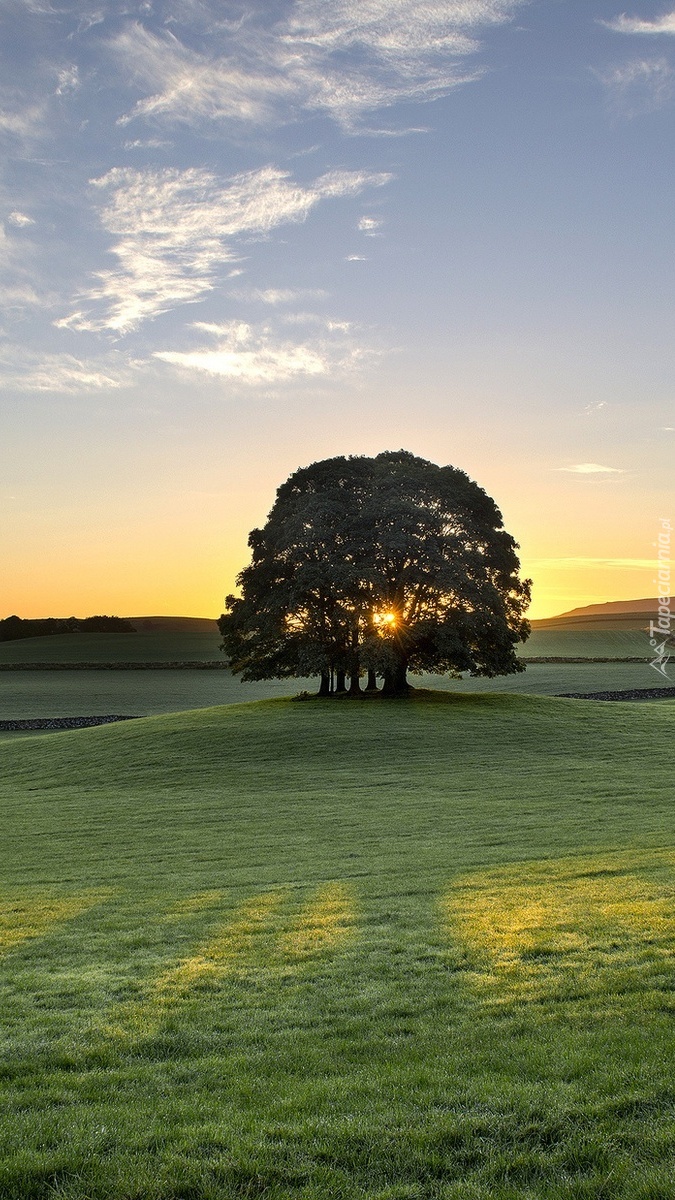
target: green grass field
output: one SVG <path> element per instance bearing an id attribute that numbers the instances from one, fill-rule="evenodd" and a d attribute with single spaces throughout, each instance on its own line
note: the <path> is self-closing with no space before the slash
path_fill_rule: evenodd
<path id="1" fill-rule="evenodd" d="M 134 633 L 73 633 L 25 639 L 0 643 L 0 663 L 33 662 L 94 662 L 193 661 L 216 660 L 222 658 L 219 648 L 221 640 L 219 633 L 188 632 L 174 633 L 161 631 L 141 631 Z"/>
<path id="2" fill-rule="evenodd" d="M 63 716 L 81 716 L 112 713 L 143 716 L 296 694 L 300 690 L 317 691 L 318 680 L 281 680 L 246 684 L 226 671 L 181 670 L 145 671 L 38 671 L 0 672 L 0 720 Z M 450 680 L 443 676 L 426 676 L 413 679 L 415 686 L 479 694 L 490 692 L 549 695 L 667 686 L 668 682 L 646 664 L 588 663 L 578 664 L 530 664 L 524 673 L 495 679 L 477 679 Z"/>
<path id="3" fill-rule="evenodd" d="M 675 1161 L 675 821 L 673 813 L 673 703 L 607 704 L 519 696 L 431 694 L 408 702 L 351 703 L 271 701 L 217 708 L 0 745 L 0 792 L 4 826 L 1 990 L 3 1052 L 0 1069 L 0 1196 L 81 1200 L 215 1200 L 224 1197 L 366 1200 L 672 1200 Z"/>

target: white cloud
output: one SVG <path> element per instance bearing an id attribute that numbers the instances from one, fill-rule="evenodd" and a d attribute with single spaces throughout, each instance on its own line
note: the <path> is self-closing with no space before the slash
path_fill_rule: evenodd
<path id="1" fill-rule="evenodd" d="M 669 62 L 664 58 L 653 60 L 640 59 L 618 65 L 603 71 L 596 72 L 597 77 L 608 91 L 610 102 L 617 111 L 628 117 L 656 111 L 669 102 L 673 96 L 675 89 L 675 74 Z"/>
<path id="2" fill-rule="evenodd" d="M 8 236 L 7 228 L 0 222 L 0 307 L 6 310 L 18 310 L 46 304 L 50 302 L 44 294 L 41 298 L 34 288 L 30 270 L 30 255 L 26 255 L 26 239 Z M 17 211 L 10 214 L 7 219 L 7 225 L 15 229 L 34 224 L 32 219 Z"/>
<path id="3" fill-rule="evenodd" d="M 292 303 L 306 299 L 320 299 L 326 297 L 327 293 L 321 289 L 269 288 L 264 289 L 254 289 L 235 291 L 231 293 L 233 297 L 242 301 L 253 302 L 259 302 L 267 305 L 276 306 Z"/>
<path id="4" fill-rule="evenodd" d="M 27 215 L 19 211 L 13 211 L 8 216 L 7 220 L 10 224 L 20 228 L 30 226 L 35 224 L 34 219 Z"/>
<path id="5" fill-rule="evenodd" d="M 600 402 L 589 403 L 583 410 L 585 414 L 590 415 L 594 413 L 602 410 L 607 407 L 607 401 L 598 401 Z"/>
<path id="6" fill-rule="evenodd" d="M 79 86 L 80 82 L 79 77 L 79 73 L 77 65 L 71 65 L 60 70 L 58 74 L 58 82 L 55 94 L 58 96 L 66 95 L 75 91 Z"/>
<path id="7" fill-rule="evenodd" d="M 154 149 L 163 148 L 171 145 L 170 141 L 152 138 L 140 139 L 128 140 L 123 143 L 123 148 L 126 150 L 149 149 Z"/>
<path id="8" fill-rule="evenodd" d="M 185 46 L 172 33 L 158 37 L 138 25 L 129 26 L 112 44 L 115 54 L 145 95 L 123 119 L 124 123 L 139 117 L 156 117 L 178 122 L 220 119 L 265 123 L 290 117 L 297 109 L 325 111 L 346 128 L 354 128 L 365 113 L 404 101 L 428 101 L 448 93 L 452 88 L 480 77 L 481 69 L 465 69 L 462 61 L 480 49 L 479 34 L 487 27 L 509 22 L 526 0 L 408 0 L 295 0 L 286 17 L 273 24 L 252 24 L 252 14 L 236 26 L 230 23 L 223 32 L 225 54 L 207 56 Z"/>
<path id="9" fill-rule="evenodd" d="M 345 261 L 352 262 L 362 262 L 367 261 L 367 256 L 355 254 L 351 254 L 345 257 Z"/>
<path id="10" fill-rule="evenodd" d="M 338 320 L 308 311 L 299 311 L 282 314 L 280 318 L 285 325 L 299 326 L 320 327 L 332 333 L 348 333 L 353 327 L 353 323 L 345 320 Z"/>
<path id="11" fill-rule="evenodd" d="M 383 223 L 381 219 L 371 216 L 363 215 L 358 222 L 358 230 L 369 236 L 378 236 Z"/>
<path id="12" fill-rule="evenodd" d="M 261 123 L 269 120 L 279 99 L 285 95 L 290 98 L 295 89 L 292 83 L 263 59 L 258 70 L 243 67 L 230 57 L 211 60 L 186 47 L 170 32 L 160 38 L 137 24 L 125 30 L 113 44 L 114 53 L 124 68 L 143 89 L 156 89 L 119 120 L 122 125 L 139 117 L 165 117 L 180 123 L 192 123 L 195 119 L 224 120 L 239 120 Z"/>
<path id="13" fill-rule="evenodd" d="M 566 570 L 572 567 L 577 568 L 587 568 L 591 569 L 604 568 L 614 569 L 620 568 L 640 570 L 653 569 L 659 565 L 654 559 L 586 557 L 580 556 L 576 557 L 546 558 L 529 560 L 529 565 L 533 567 L 551 569 L 559 568 Z"/>
<path id="14" fill-rule="evenodd" d="M 368 186 L 381 186 L 391 178 L 388 174 L 359 171 L 332 171 L 305 187 L 293 182 L 288 173 L 271 166 L 223 180 L 202 169 L 143 171 L 117 167 L 93 183 L 108 198 L 100 217 L 105 228 L 117 238 L 111 250 L 119 265 L 96 273 L 97 282 L 86 292 L 78 309 L 57 322 L 58 327 L 82 330 L 109 329 L 124 333 L 142 322 L 178 305 L 199 301 L 211 290 L 223 265 L 236 257 L 232 243 L 242 234 L 265 235 L 281 223 L 302 222 L 321 200 L 356 195 Z"/>
<path id="15" fill-rule="evenodd" d="M 38 307 L 43 306 L 45 302 L 44 297 L 39 295 L 30 284 L 19 282 L 0 283 L 0 304 L 5 310 L 16 309 L 22 309 L 28 307 Z M 0 253 L 3 246 L 0 240 Z"/>
<path id="16" fill-rule="evenodd" d="M 584 475 L 597 474 L 607 474 L 624 473 L 622 469 L 602 465 L 595 463 L 581 463 L 572 466 L 556 468 L 557 470 L 565 472 Z"/>
<path id="17" fill-rule="evenodd" d="M 19 352 L 8 351 L 0 362 L 0 376 L 5 387 L 23 391 L 51 392 L 73 394 L 96 390 L 118 389 L 127 380 L 127 372 L 115 364 L 113 368 L 108 364 L 88 363 L 68 354 L 49 354 L 39 358 L 28 356 L 21 360 Z"/>
<path id="18" fill-rule="evenodd" d="M 215 344 L 189 351 L 155 351 L 153 357 L 168 364 L 185 370 L 202 372 L 212 376 L 226 378 L 250 385 L 280 384 L 301 377 L 328 376 L 355 366 L 369 353 L 343 337 L 325 337 L 303 342 L 291 341 L 281 338 L 268 326 L 253 326 L 240 320 L 218 324 L 197 322 L 193 327 L 213 340 Z M 335 333 L 344 333 L 342 327 Z"/>
<path id="19" fill-rule="evenodd" d="M 630 17 L 624 14 L 612 20 L 603 22 L 606 26 L 616 32 L 627 34 L 646 34 L 650 35 L 666 34 L 675 35 L 675 11 L 652 20 L 647 20 L 636 17 Z"/>
<path id="20" fill-rule="evenodd" d="M 18 103 L 16 107 L 6 107 L 0 108 L 0 135 L 5 134 L 23 141 L 28 141 L 37 137 L 44 131 L 44 122 L 45 110 L 43 106 L 35 104 L 26 106 Z"/>

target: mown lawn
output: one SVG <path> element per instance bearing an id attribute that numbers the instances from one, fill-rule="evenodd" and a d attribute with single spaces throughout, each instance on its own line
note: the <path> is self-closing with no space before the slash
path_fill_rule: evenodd
<path id="1" fill-rule="evenodd" d="M 3 824 L 0 999 L 3 1043 L 0 1070 L 0 1196 L 182 1200 L 219 1197 L 499 1200 L 553 1198 L 671 1200 L 675 1192 L 675 821 L 673 815 L 673 703 L 603 704 L 530 697 L 439 695 L 403 702 L 269 702 L 217 708 L 0 745 L 0 796 Z"/>

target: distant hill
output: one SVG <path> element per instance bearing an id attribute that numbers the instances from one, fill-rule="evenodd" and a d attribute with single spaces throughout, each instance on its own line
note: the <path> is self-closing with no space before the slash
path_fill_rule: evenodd
<path id="1" fill-rule="evenodd" d="M 136 629 L 128 619 L 112 616 L 100 615 L 83 618 L 70 617 L 66 618 L 22 619 L 15 615 L 0 620 L 0 642 L 23 640 L 76 633 L 96 634 L 105 633 L 133 633 Z"/>
<path id="2" fill-rule="evenodd" d="M 552 630 L 575 629 L 579 631 L 638 630 L 646 629 L 658 610 L 659 602 L 655 597 L 645 599 L 617 601 L 580 607 L 547 619 L 531 620 L 532 629 Z"/>
<path id="3" fill-rule="evenodd" d="M 135 627 L 138 632 L 146 632 L 153 631 L 171 633 L 188 633 L 205 632 L 219 634 L 216 619 L 179 616 L 133 616 L 127 618 Z"/>
<path id="4" fill-rule="evenodd" d="M 645 599 L 615 601 L 581 607 L 562 613 L 556 619 L 575 617 L 591 616 L 605 614 L 638 613 L 653 612 L 658 609 L 659 603 L 658 598 L 647 598 Z"/>

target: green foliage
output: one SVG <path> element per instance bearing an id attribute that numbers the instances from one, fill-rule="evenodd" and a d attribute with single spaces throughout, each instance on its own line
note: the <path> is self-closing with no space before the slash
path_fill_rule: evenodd
<path id="1" fill-rule="evenodd" d="M 248 680 L 340 672 L 350 674 L 353 688 L 363 667 L 385 677 L 385 691 L 404 691 L 407 671 L 467 672 L 490 677 L 522 670 L 513 648 L 529 634 L 524 612 L 529 601 L 529 582 L 519 580 L 515 541 L 503 529 L 502 517 L 493 500 L 460 469 L 438 466 L 402 451 L 377 456 L 328 459 L 297 471 L 278 489 L 276 502 L 263 529 L 251 532 L 252 562 L 238 577 L 242 597 L 229 596 L 219 624 L 232 669 Z"/>
<path id="2" fill-rule="evenodd" d="M 0 926 L 0 1010 L 2 1021 L 0 1194 L 8 1200 L 215 1200 L 245 1196 L 295 1200 L 670 1200 L 675 1156 L 673 1064 L 673 704 L 611 705 L 510 696 L 438 694 L 403 705 L 266 702 L 172 715 L 124 725 L 0 745 L 0 801 L 4 818 Z"/>

